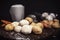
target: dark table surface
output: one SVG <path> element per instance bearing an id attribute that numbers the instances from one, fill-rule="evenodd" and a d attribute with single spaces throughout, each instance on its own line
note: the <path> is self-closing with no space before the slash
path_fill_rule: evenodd
<path id="1" fill-rule="evenodd" d="M 34 34 L 26 35 L 26 36 L 20 33 L 15 33 L 14 31 L 10 32 L 7 32 L 1 29 L 0 30 L 0 40 L 14 40 L 12 39 L 16 40 L 18 39 L 14 39 L 20 35 L 19 39 L 20 37 L 25 39 L 25 38 L 29 38 L 31 40 L 35 40 L 35 38 L 37 39 L 44 40 L 59 40 L 60 38 L 60 29 L 46 29 L 48 30 L 45 29 L 43 33 L 39 36 L 39 35 L 32 35 Z M 33 36 L 37 36 L 35 37 Z M 12 33 L 14 34 L 11 34 Z M 46 35 L 46 33 L 47 33 L 47 34 Z M 23 36 L 24 37 L 22 37 L 22 36 Z M 39 38 L 38 39 L 38 37 L 39 37 Z"/>
<path id="2" fill-rule="evenodd" d="M 43 40 L 60 40 L 60 35 L 59 37 L 57 36 L 55 37 L 53 39 L 53 37 L 45 39 Z M 8 39 L 0 36 L 0 40 L 14 40 L 12 39 Z"/>

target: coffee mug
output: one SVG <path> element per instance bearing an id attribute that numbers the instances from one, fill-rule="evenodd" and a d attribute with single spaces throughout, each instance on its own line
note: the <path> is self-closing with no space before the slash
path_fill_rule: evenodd
<path id="1" fill-rule="evenodd" d="M 10 9 L 10 13 L 13 21 L 19 21 L 24 18 L 24 6 L 21 4 L 15 4 L 17 5 L 12 5 Z"/>

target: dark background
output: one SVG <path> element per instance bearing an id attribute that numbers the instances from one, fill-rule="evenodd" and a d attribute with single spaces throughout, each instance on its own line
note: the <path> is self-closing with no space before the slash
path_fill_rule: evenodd
<path id="1" fill-rule="evenodd" d="M 11 20 L 10 13 L 9 15 L 9 10 L 11 6 L 11 5 L 16 4 L 23 4 L 25 7 L 25 14 L 28 14 L 33 12 L 37 12 L 41 13 L 45 11 L 48 12 L 60 13 L 60 1 L 58 0 L 0 0 L 0 19 L 6 19 Z"/>
<path id="2" fill-rule="evenodd" d="M 0 19 L 1 19 L 11 20 L 11 17 L 9 13 L 10 6 L 14 4 L 23 4 L 25 7 L 25 15 L 30 13 L 35 12 L 41 13 L 46 11 L 47 12 L 52 12 L 56 13 L 60 15 L 60 1 L 58 0 L 0 0 Z M 57 39 L 59 39 L 60 35 L 59 37 L 59 33 L 58 33 L 56 38 L 54 38 L 54 40 Z M 59 17 L 60 19 L 60 16 Z"/>

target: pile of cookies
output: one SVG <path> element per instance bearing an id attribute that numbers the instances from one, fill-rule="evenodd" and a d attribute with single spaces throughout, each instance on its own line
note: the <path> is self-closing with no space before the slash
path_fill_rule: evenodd
<path id="1" fill-rule="evenodd" d="M 36 21 L 36 16 L 32 15 L 27 16 L 26 18 L 19 21 L 20 22 L 16 21 L 12 22 L 4 20 L 1 20 L 1 22 L 5 23 L 1 26 L 4 26 L 4 28 L 6 31 L 10 31 L 14 30 L 16 32 L 20 32 L 24 34 L 29 34 L 33 32 L 35 34 L 41 34 L 44 28 L 60 28 L 60 24 L 58 19 L 54 18 L 56 17 L 52 12 L 49 16 L 48 13 L 44 13 L 43 12 L 42 17 L 47 18 L 39 22 L 34 22 L 35 19 Z"/>

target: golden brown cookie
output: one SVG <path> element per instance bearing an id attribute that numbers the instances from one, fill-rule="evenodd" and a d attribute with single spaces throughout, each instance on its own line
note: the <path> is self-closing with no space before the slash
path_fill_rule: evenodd
<path id="1" fill-rule="evenodd" d="M 14 26 L 11 24 L 7 24 L 5 27 L 6 32 L 7 31 L 10 31 L 14 29 Z"/>
<path id="2" fill-rule="evenodd" d="M 38 26 L 34 26 L 33 29 L 32 29 L 35 34 L 41 34 L 42 32 L 42 28 L 41 28 Z"/>
<path id="3" fill-rule="evenodd" d="M 44 28 L 43 23 L 37 23 L 36 25 L 43 29 Z"/>
<path id="4" fill-rule="evenodd" d="M 30 22 L 30 23 L 33 22 L 33 19 L 29 17 L 24 18 Z"/>
<path id="5" fill-rule="evenodd" d="M 52 24 L 53 28 L 60 28 L 60 26 L 58 22 L 55 22 Z"/>

